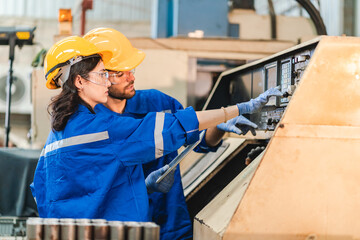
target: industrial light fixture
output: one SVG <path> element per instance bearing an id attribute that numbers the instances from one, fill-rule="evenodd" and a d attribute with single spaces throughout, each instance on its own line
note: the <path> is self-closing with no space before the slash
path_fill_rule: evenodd
<path id="1" fill-rule="evenodd" d="M 62 35 L 72 35 L 72 16 L 71 9 L 59 9 L 58 15 L 59 29 L 59 34 Z"/>

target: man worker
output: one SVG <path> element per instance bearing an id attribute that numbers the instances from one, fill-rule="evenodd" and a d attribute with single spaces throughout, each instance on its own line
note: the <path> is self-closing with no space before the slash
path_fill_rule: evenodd
<path id="1" fill-rule="evenodd" d="M 106 114 L 117 114 L 130 115 L 136 118 L 141 118 L 150 112 L 169 112 L 174 113 L 184 107 L 175 99 L 157 90 L 135 90 L 134 84 L 135 80 L 134 73 L 135 68 L 143 61 L 145 54 L 132 46 L 129 40 L 121 33 L 116 30 L 109 28 L 97 28 L 87 33 L 84 38 L 96 45 L 100 50 L 111 50 L 114 54 L 110 62 L 104 66 L 109 72 L 109 79 L 112 84 L 109 90 L 109 95 L 107 103 L 99 109 Z M 174 173 L 174 182 L 165 181 L 164 186 L 160 186 L 155 183 L 156 179 L 166 170 L 165 166 L 173 160 L 177 155 L 176 151 L 164 156 L 160 153 L 155 157 L 157 160 L 143 165 L 144 174 L 149 195 L 150 211 L 150 219 L 160 225 L 160 231 L 161 239 L 192 239 L 192 225 L 187 208 L 183 191 L 179 167 L 177 167 Z M 258 127 L 253 123 L 241 116 L 239 116 L 219 125 L 216 127 L 207 129 L 205 136 L 197 148 L 197 150 L 202 152 L 215 151 L 221 144 L 221 140 L 225 131 L 232 132 L 239 134 L 245 134 L 248 130 Z M 273 90 L 266 93 L 263 97 L 277 96 L 281 94 L 278 90 Z M 241 130 L 234 125 L 241 124 L 246 127 Z M 262 106 L 259 102 L 256 107 L 253 111 L 259 110 Z M 158 192 L 162 189 L 166 189 L 162 192 Z M 147 176 L 152 172 L 152 176 Z"/>

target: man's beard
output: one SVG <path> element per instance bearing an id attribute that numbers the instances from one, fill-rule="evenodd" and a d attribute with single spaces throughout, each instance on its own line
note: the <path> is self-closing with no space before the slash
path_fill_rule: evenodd
<path id="1" fill-rule="evenodd" d="M 122 93 L 118 91 L 114 88 L 110 87 L 109 90 L 108 95 L 109 93 L 109 97 L 116 99 L 122 100 L 127 99 L 128 99 L 132 98 L 135 94 L 136 91 L 135 90 L 130 93 L 126 94 L 127 93 Z"/>

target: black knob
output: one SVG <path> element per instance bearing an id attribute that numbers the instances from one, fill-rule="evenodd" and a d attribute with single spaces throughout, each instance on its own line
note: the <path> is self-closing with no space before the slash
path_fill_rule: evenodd
<path id="1" fill-rule="evenodd" d="M 267 121 L 267 125 L 272 125 L 272 118 L 269 118 Z"/>
<path id="2" fill-rule="evenodd" d="M 276 124 L 281 120 L 277 119 L 274 119 L 273 118 L 272 123 Z"/>
<path id="3" fill-rule="evenodd" d="M 286 93 L 283 93 L 283 97 L 288 97 L 290 94 L 288 92 L 284 92 Z"/>

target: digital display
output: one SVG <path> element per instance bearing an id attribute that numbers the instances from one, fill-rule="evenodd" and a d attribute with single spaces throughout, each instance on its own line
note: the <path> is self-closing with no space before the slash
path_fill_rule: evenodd
<path id="1" fill-rule="evenodd" d="M 277 86 L 277 74 L 276 65 L 272 67 L 267 69 L 267 89 L 269 89 Z"/>
<path id="2" fill-rule="evenodd" d="M 265 80 L 267 89 L 269 89 L 277 86 L 277 64 L 275 63 L 273 64 L 272 64 L 265 66 Z M 268 106 L 275 105 L 276 105 L 276 98 L 274 97 L 272 97 L 267 104 Z"/>
<path id="3" fill-rule="evenodd" d="M 264 86 L 263 73 L 262 69 L 257 69 L 259 70 L 254 70 L 253 73 L 252 89 L 252 93 L 251 98 L 255 98 L 260 95 L 260 94 L 264 92 L 265 87 Z"/>

